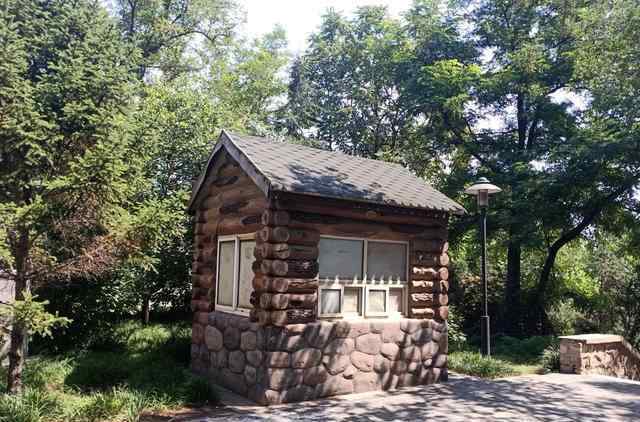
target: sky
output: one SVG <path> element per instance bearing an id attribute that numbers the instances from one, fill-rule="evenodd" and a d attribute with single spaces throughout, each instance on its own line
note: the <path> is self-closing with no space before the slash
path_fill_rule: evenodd
<path id="1" fill-rule="evenodd" d="M 323 14 L 329 7 L 350 15 L 357 7 L 368 5 L 386 5 L 391 15 L 398 16 L 410 7 L 412 0 L 240 0 L 246 12 L 245 35 L 250 39 L 271 31 L 276 24 L 282 25 L 286 31 L 289 43 L 289 49 L 294 53 L 300 53 L 304 50 L 308 36 L 319 26 Z"/>

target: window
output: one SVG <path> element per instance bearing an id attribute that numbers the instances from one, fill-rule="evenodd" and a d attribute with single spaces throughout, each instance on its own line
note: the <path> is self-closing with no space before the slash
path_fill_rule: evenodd
<path id="1" fill-rule="evenodd" d="M 408 260 L 408 242 L 388 241 L 331 237 L 321 237 L 319 245 L 319 276 L 320 283 L 318 312 L 321 317 L 385 317 L 403 315 L 405 307 Z"/>
<path id="2" fill-rule="evenodd" d="M 322 315 L 339 315 L 342 298 L 342 290 L 339 288 L 322 288 L 320 298 L 320 304 L 319 304 Z"/>
<path id="3" fill-rule="evenodd" d="M 242 235 L 238 236 L 226 236 L 218 238 L 218 270 L 216 288 L 216 309 L 246 313 L 251 309 L 250 298 L 252 290 L 252 281 L 254 276 L 252 265 L 255 260 L 254 253 L 255 244 L 254 235 Z"/>
<path id="4" fill-rule="evenodd" d="M 404 314 L 404 288 L 390 288 L 388 296 L 389 296 L 389 312 L 393 314 L 397 314 L 401 315 Z"/>
<path id="5" fill-rule="evenodd" d="M 322 238 L 319 244 L 319 278 L 336 278 L 345 279 L 362 278 L 363 265 L 363 241 L 331 238 Z"/>

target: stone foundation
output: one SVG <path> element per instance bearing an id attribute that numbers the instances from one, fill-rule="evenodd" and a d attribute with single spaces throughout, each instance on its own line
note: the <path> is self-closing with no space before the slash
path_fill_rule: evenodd
<path id="1" fill-rule="evenodd" d="M 588 334 L 560 337 L 560 370 L 565 373 L 606 375 L 635 380 L 640 380 L 640 354 L 619 335 Z"/>
<path id="2" fill-rule="evenodd" d="M 319 321 L 282 327 L 258 325 L 241 316 L 219 312 L 210 312 L 203 334 L 203 341 L 192 344 L 192 366 L 194 370 L 209 377 L 209 379 L 257 402 L 266 405 L 307 400 L 335 395 L 354 393 L 431 383 L 447 379 L 447 354 L 448 346 L 446 322 L 423 319 L 340 321 Z"/>

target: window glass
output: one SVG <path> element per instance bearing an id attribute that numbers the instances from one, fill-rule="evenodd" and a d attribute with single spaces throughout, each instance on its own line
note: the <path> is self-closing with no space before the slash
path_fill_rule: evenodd
<path id="1" fill-rule="evenodd" d="M 359 240 L 333 239 L 331 238 L 321 238 L 319 244 L 319 274 L 320 278 L 336 278 L 345 279 L 362 278 L 363 241 Z"/>
<path id="2" fill-rule="evenodd" d="M 234 263 L 235 247 L 235 241 L 219 242 L 219 262 L 217 286 L 218 291 L 217 302 L 220 305 L 232 306 L 233 304 Z"/>
<path id="3" fill-rule="evenodd" d="M 320 314 L 336 314 L 340 313 L 341 291 L 340 289 L 322 289 L 320 297 Z"/>
<path id="4" fill-rule="evenodd" d="M 403 313 L 403 288 L 389 288 L 389 312 L 394 313 Z"/>
<path id="5" fill-rule="evenodd" d="M 254 275 L 252 265 L 255 260 L 254 254 L 254 250 L 256 242 L 253 240 L 244 240 L 240 242 L 240 255 L 239 272 L 238 301 L 238 307 L 249 309 L 253 306 L 250 303 L 250 297 L 253 289 L 252 282 Z"/>
<path id="6" fill-rule="evenodd" d="M 344 297 L 343 312 L 347 313 L 351 313 L 360 314 L 361 288 L 359 287 L 344 287 Z"/>
<path id="7" fill-rule="evenodd" d="M 385 279 L 400 280 L 404 281 L 406 279 L 407 257 L 407 249 L 406 244 L 385 242 L 369 241 L 367 247 L 367 278 L 376 280 Z"/>
<path id="8" fill-rule="evenodd" d="M 386 312 L 386 290 L 370 289 L 368 291 L 368 311 L 374 313 L 382 313 Z"/>

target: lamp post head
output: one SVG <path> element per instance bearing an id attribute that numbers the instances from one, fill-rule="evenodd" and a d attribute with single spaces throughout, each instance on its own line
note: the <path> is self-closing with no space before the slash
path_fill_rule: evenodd
<path id="1" fill-rule="evenodd" d="M 472 186 L 464 190 L 466 194 L 477 196 L 478 206 L 481 207 L 488 207 L 488 198 L 490 194 L 501 192 L 502 190 L 498 187 L 490 183 L 489 180 L 484 177 L 480 177 Z"/>

